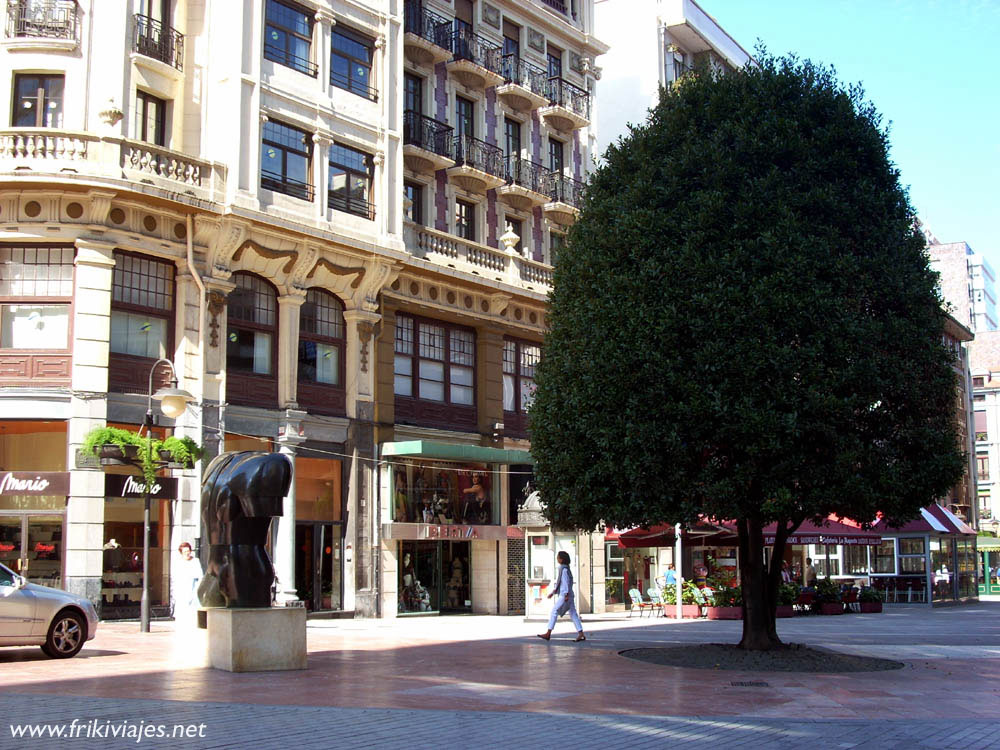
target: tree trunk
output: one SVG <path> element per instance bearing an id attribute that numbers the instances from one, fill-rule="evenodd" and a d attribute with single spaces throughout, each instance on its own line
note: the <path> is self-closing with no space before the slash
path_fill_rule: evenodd
<path id="1" fill-rule="evenodd" d="M 781 581 L 781 560 L 790 530 L 784 521 L 778 521 L 772 560 L 777 562 L 766 569 L 764 557 L 763 527 L 759 519 L 739 519 L 738 524 L 741 586 L 743 598 L 743 631 L 740 647 L 747 650 L 769 650 L 783 645 L 776 632 L 777 589 Z"/>

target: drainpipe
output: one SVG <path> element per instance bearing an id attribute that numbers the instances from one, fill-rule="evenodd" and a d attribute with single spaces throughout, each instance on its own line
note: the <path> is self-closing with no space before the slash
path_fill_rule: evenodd
<path id="1" fill-rule="evenodd" d="M 204 380 L 206 376 L 205 355 L 205 326 L 207 308 L 206 289 L 203 281 L 195 265 L 193 246 L 193 220 L 190 213 L 185 216 L 186 224 L 186 257 L 187 267 L 199 291 L 198 357 L 200 372 L 197 381 L 197 386 L 194 390 L 198 402 L 202 407 L 200 411 L 200 443 L 204 443 L 204 392 Z M 194 494 L 194 519 L 197 531 L 196 537 L 201 538 L 201 492 L 197 490 Z"/>

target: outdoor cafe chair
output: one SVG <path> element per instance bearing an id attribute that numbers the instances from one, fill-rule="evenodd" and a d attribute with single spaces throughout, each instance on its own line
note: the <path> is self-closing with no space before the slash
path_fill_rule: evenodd
<path id="1" fill-rule="evenodd" d="M 639 589 L 637 588 L 632 588 L 627 591 L 632 605 L 629 611 L 629 617 L 631 617 L 633 612 L 638 609 L 641 618 L 643 611 L 652 607 L 652 603 L 644 600 Z"/>
<path id="2" fill-rule="evenodd" d="M 649 587 L 647 590 L 647 594 L 649 598 L 650 602 L 651 613 L 655 613 L 658 609 L 661 616 L 664 616 L 664 605 L 661 593 L 656 587 Z"/>

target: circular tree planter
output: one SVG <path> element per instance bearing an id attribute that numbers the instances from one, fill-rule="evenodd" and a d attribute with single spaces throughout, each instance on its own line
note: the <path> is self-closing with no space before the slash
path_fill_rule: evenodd
<path id="1" fill-rule="evenodd" d="M 882 602 L 860 602 L 859 604 L 861 613 L 881 613 L 883 610 L 883 606 Z"/>
<path id="2" fill-rule="evenodd" d="M 822 615 L 839 615 L 844 613 L 844 607 L 842 602 L 824 602 L 819 604 L 819 613 Z"/>
<path id="3" fill-rule="evenodd" d="M 794 605 L 776 605 L 776 618 L 790 618 L 794 616 Z"/>
<path id="4" fill-rule="evenodd" d="M 708 620 L 738 620 L 742 619 L 742 607 L 730 607 L 706 607 L 706 614 Z"/>

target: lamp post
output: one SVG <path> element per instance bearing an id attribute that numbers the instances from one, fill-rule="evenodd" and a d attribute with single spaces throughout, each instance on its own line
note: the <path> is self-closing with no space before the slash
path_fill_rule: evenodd
<path id="1" fill-rule="evenodd" d="M 194 397 L 186 391 L 177 388 L 176 372 L 171 361 L 161 357 L 152 365 L 149 376 L 147 396 L 147 408 L 144 423 L 147 433 L 147 454 L 152 462 L 152 428 L 154 424 L 152 406 L 154 399 L 160 402 L 160 409 L 167 418 L 175 419 L 183 414 L 187 407 L 187 403 L 195 401 Z M 140 631 L 146 633 L 150 631 L 149 585 L 150 508 L 152 488 L 150 483 L 144 473 L 144 521 L 142 589 L 140 607 Z M 157 367 L 162 363 L 169 366 L 171 376 L 170 387 L 159 389 L 154 395 L 153 390 L 153 376 Z"/>

